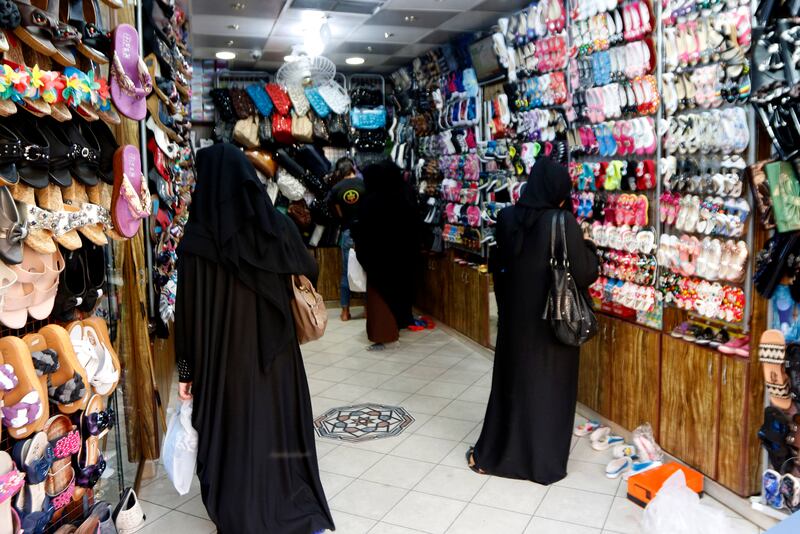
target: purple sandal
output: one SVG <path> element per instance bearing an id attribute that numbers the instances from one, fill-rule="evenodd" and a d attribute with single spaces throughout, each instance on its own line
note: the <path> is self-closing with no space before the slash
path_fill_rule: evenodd
<path id="1" fill-rule="evenodd" d="M 134 120 L 143 120 L 146 115 L 146 98 L 152 90 L 152 81 L 147 67 L 139 53 L 139 38 L 138 33 L 134 27 L 128 24 L 120 24 L 115 30 L 113 36 L 113 47 L 114 51 L 110 70 L 111 76 L 110 85 L 113 101 L 120 113 Z"/>

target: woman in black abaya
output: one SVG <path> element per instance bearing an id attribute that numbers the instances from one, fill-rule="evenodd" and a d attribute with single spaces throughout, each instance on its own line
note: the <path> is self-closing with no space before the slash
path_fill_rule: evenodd
<path id="1" fill-rule="evenodd" d="M 193 424 L 199 435 L 197 467 L 203 501 L 220 534 L 310 534 L 334 528 L 319 476 L 309 391 L 290 307 L 290 274 L 303 274 L 315 281 L 317 269 L 294 224 L 272 206 L 262 184 L 241 150 L 229 144 L 219 144 L 197 152 L 198 180 L 185 233 L 179 249 L 175 342 L 180 378 L 180 398 L 194 398 Z"/>
<path id="2" fill-rule="evenodd" d="M 470 467 L 479 472 L 503 477 L 528 480 L 543 484 L 551 484 L 565 477 L 577 396 L 579 348 L 564 345 L 555 338 L 547 321 L 542 319 L 549 287 L 540 281 L 550 279 L 550 228 L 552 215 L 570 207 L 570 179 L 566 168 L 544 157 L 537 160 L 518 203 L 501 211 L 496 228 L 497 251 L 495 277 L 499 324 L 491 391 L 482 431 L 477 444 L 467 454 Z M 580 227 L 571 213 L 566 212 L 566 235 L 571 272 L 579 288 L 586 289 L 598 276 L 598 259 L 593 244 L 584 240 Z"/>
<path id="3" fill-rule="evenodd" d="M 380 349 L 385 343 L 396 342 L 399 338 L 399 330 L 413 323 L 412 309 L 414 294 L 414 275 L 417 254 L 419 250 L 419 221 L 417 205 L 413 192 L 403 179 L 400 169 L 392 162 L 386 161 L 368 166 L 363 171 L 366 194 L 360 204 L 357 221 L 351 231 L 358 260 L 367 275 L 367 294 L 366 309 L 368 338 L 374 344 L 371 349 Z"/>

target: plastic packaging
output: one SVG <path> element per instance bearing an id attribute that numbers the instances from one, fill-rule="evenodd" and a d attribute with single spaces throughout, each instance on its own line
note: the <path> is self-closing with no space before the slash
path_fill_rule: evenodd
<path id="1" fill-rule="evenodd" d="M 198 442 L 198 435 L 191 422 L 193 404 L 192 400 L 183 400 L 170 418 L 163 446 L 162 459 L 167 475 L 180 495 L 186 495 L 189 491 L 195 472 Z"/>
<path id="2" fill-rule="evenodd" d="M 667 479 L 658 493 L 645 509 L 642 522 L 642 531 L 651 534 L 713 534 L 731 532 L 733 528 L 728 517 L 720 510 L 700 503 L 700 497 L 686 485 L 684 472 L 679 470 Z"/>
<path id="3" fill-rule="evenodd" d="M 350 249 L 348 259 L 348 283 L 351 291 L 359 293 L 367 292 L 367 276 L 360 263 L 358 262 L 355 250 Z"/>

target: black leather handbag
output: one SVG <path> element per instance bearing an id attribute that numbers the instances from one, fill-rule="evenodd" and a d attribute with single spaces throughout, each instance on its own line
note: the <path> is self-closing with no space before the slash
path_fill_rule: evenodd
<path id="1" fill-rule="evenodd" d="M 570 272 L 565 227 L 565 215 L 562 211 L 552 215 L 550 250 L 550 262 L 552 275 L 551 286 L 544 312 L 543 318 L 550 322 L 557 339 L 564 344 L 578 347 L 594 336 L 597 332 L 597 320 L 586 295 L 577 286 Z M 561 252 L 560 258 L 556 255 L 559 248 Z"/>

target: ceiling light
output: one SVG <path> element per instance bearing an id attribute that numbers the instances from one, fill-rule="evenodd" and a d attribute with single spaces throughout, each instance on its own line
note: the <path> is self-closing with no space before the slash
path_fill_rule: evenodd
<path id="1" fill-rule="evenodd" d="M 228 51 L 218 51 L 215 55 L 217 59 L 224 60 L 231 60 L 235 59 L 236 55 L 234 52 Z"/>
<path id="2" fill-rule="evenodd" d="M 247 5 L 247 4 L 239 2 L 235 2 L 230 4 L 231 8 L 235 10 L 240 11 L 246 9 Z"/>
<path id="3" fill-rule="evenodd" d="M 365 63 L 365 59 L 362 57 L 349 57 L 344 61 L 349 65 L 361 65 Z"/>
<path id="4" fill-rule="evenodd" d="M 289 63 L 297 60 L 298 58 L 298 57 L 292 54 L 293 55 L 288 55 L 283 58 L 285 62 Z"/>
<path id="5" fill-rule="evenodd" d="M 407 22 L 411 22 L 411 23 L 415 22 L 416 18 L 415 16 L 411 15 L 409 16 L 405 16 L 404 19 Z"/>
<path id="6" fill-rule="evenodd" d="M 240 26 L 238 25 L 240 24 L 230 24 L 226 27 L 229 29 L 234 30 L 238 30 Z"/>
<path id="7" fill-rule="evenodd" d="M 384 38 L 387 39 L 394 36 L 394 33 L 389 32 L 385 32 L 384 34 Z"/>

